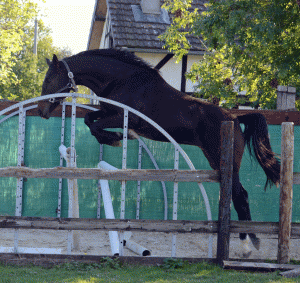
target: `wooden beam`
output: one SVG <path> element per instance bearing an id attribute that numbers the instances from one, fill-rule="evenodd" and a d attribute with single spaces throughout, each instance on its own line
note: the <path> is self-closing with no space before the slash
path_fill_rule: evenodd
<path id="1" fill-rule="evenodd" d="M 298 265 L 284 264 L 274 264 L 270 263 L 254 262 L 247 262 L 229 261 L 224 261 L 223 264 L 224 269 L 246 270 L 257 271 L 266 271 L 271 272 L 269 271 L 284 270 L 292 270 L 298 267 L 296 266 Z"/>
<path id="2" fill-rule="evenodd" d="M 230 113 L 239 116 L 251 113 L 259 113 L 265 116 L 266 119 L 268 124 L 275 125 L 280 125 L 284 122 L 294 122 L 294 125 L 300 125 L 300 113 L 299 111 L 295 111 L 275 110 L 242 110 L 233 109 L 229 110 Z"/>
<path id="3" fill-rule="evenodd" d="M 186 77 L 185 77 L 187 70 L 187 62 L 188 58 L 187 55 L 184 55 L 182 58 L 182 63 L 181 80 L 181 92 L 185 92 L 186 90 Z"/>
<path id="4" fill-rule="evenodd" d="M 32 229 L 72 230 L 88 230 L 123 231 L 152 232 L 179 233 L 218 233 L 218 221 L 195 221 L 173 220 L 158 220 L 114 219 L 69 218 L 33 217 L 10 216 L 0 216 L 0 229 L 5 228 Z M 273 235 L 278 235 L 279 228 L 277 222 L 262 222 L 240 221 L 231 221 L 230 228 L 230 233 L 240 233 L 241 231 L 247 233 L 259 233 Z M 292 236 L 296 237 L 300 237 L 300 223 L 292 223 Z"/>
<path id="5" fill-rule="evenodd" d="M 91 255 L 82 255 L 50 254 L 25 254 L 5 253 L 0 255 L 0 261 L 5 265 L 11 264 L 16 265 L 22 266 L 31 264 L 35 266 L 52 267 L 56 265 L 64 264 L 68 262 L 94 263 L 98 263 L 104 258 L 116 258 L 115 256 L 105 255 L 101 256 Z M 164 264 L 165 257 L 147 257 L 135 256 L 121 256 L 123 257 L 118 257 L 118 261 L 124 264 L 152 266 L 159 266 Z M 190 263 L 208 262 L 212 263 L 216 263 L 214 259 L 202 258 L 181 258 L 181 259 Z"/>
<path id="6" fill-rule="evenodd" d="M 280 273 L 280 275 L 286 278 L 295 278 L 300 276 L 300 267 L 299 267 L 295 268 L 295 269 L 283 272 Z"/>
<path id="7" fill-rule="evenodd" d="M 154 69 L 159 70 L 174 56 L 173 52 L 171 55 L 170 53 L 166 55 L 154 68 Z"/>
<path id="8" fill-rule="evenodd" d="M 7 167 L 3 168 L 0 168 L 0 177 L 33 178 L 53 178 L 57 179 L 61 178 L 70 179 L 88 179 L 121 180 L 159 181 L 182 182 L 219 182 L 219 175 L 218 171 L 208 170 L 197 170 L 193 171 L 189 170 L 157 170 L 153 169 L 149 170 L 139 169 L 113 170 L 106 170 L 95 168 L 74 168 L 62 167 L 48 168 L 34 169 L 26 167 Z"/>
<path id="9" fill-rule="evenodd" d="M 265 116 L 268 124 L 275 125 L 281 125 L 282 122 L 293 122 L 295 126 L 300 125 L 300 111 L 288 111 L 266 110 L 242 110 L 232 109 L 230 110 L 226 110 L 230 113 L 239 116 L 251 113 L 260 113 Z M 92 110 L 83 109 L 77 106 L 76 113 L 76 118 L 84 118 L 86 114 Z M 16 101 L 1 101 L 0 106 L 0 111 L 19 102 Z M 51 113 L 51 117 L 61 117 L 62 110 L 62 106 L 60 105 Z M 26 116 L 39 116 L 37 109 L 33 109 L 26 112 Z M 66 117 L 71 117 L 71 106 L 66 106 Z M 88 105 L 95 108 L 100 109 L 100 105 Z M 35 104 L 32 103 L 25 106 L 25 107 Z"/>
<path id="10" fill-rule="evenodd" d="M 217 260 L 220 265 L 222 265 L 224 260 L 228 260 L 229 258 L 230 229 L 230 217 L 231 209 L 230 211 L 232 192 L 233 163 L 233 154 L 234 132 L 234 123 L 231 121 L 227 121 L 222 123 L 221 130 L 221 150 L 220 169 L 221 177 L 220 190 L 219 213 L 219 218 L 217 246 Z"/>
<path id="11" fill-rule="evenodd" d="M 190 221 L 168 220 L 151 220 L 107 219 L 96 219 L 86 218 L 82 219 L 74 218 L 53 218 L 6 216 L 0 216 L 0 228 L 36 229 L 68 230 L 91 230 L 120 231 L 158 232 L 173 233 L 217 233 L 217 222 L 207 221 Z"/>
<path id="12" fill-rule="evenodd" d="M 289 252 L 291 228 L 292 216 L 292 209 L 293 187 L 293 171 L 294 149 L 294 123 L 282 123 L 281 153 L 281 161 L 280 184 L 280 197 L 279 220 L 279 226 L 278 249 L 278 253 L 277 257 L 278 263 L 288 263 L 290 260 L 290 252 Z"/>

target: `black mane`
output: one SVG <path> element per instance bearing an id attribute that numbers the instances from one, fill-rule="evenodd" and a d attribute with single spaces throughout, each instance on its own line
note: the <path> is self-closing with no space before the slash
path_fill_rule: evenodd
<path id="1" fill-rule="evenodd" d="M 142 59 L 138 57 L 132 53 L 124 50 L 115 49 L 109 48 L 111 49 L 98 49 L 86 51 L 81 52 L 73 56 L 107 56 L 125 63 L 139 67 L 153 70 L 153 67 Z"/>

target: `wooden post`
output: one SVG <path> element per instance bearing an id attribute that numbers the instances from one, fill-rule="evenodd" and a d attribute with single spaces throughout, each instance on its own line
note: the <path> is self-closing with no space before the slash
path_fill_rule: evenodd
<path id="1" fill-rule="evenodd" d="M 217 254 L 217 260 L 220 265 L 223 265 L 223 261 L 229 259 L 230 228 L 230 210 L 232 194 L 232 186 L 233 164 L 233 153 L 234 131 L 234 122 L 230 121 L 226 121 L 222 123 L 221 132 L 221 149 L 220 172 L 221 174 L 220 191 L 219 212 L 218 225 Z"/>
<path id="2" fill-rule="evenodd" d="M 296 110 L 295 105 L 296 92 L 296 88 L 295 87 L 279 86 L 277 88 L 277 110 Z"/>
<path id="3" fill-rule="evenodd" d="M 278 263 L 288 263 L 290 260 L 290 256 L 289 251 L 291 230 L 292 214 L 293 181 L 293 170 L 294 148 L 294 123 L 290 122 L 283 122 L 282 125 L 281 150 L 281 156 L 280 197 L 279 222 L 278 250 L 278 255 L 277 257 Z"/>

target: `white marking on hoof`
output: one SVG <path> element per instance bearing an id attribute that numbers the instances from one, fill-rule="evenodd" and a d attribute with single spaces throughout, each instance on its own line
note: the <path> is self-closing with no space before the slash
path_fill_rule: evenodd
<path id="1" fill-rule="evenodd" d="M 252 252 L 249 245 L 250 241 L 250 239 L 248 235 L 247 234 L 246 239 L 242 240 L 241 241 L 242 257 L 245 258 L 249 258 Z"/>

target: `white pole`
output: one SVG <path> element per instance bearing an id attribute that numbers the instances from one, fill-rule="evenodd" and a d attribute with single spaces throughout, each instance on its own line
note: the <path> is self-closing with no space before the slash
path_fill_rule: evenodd
<path id="1" fill-rule="evenodd" d="M 99 180 L 101 187 L 102 195 L 104 204 L 105 214 L 107 219 L 115 219 L 112 203 L 111 195 L 110 192 L 108 182 L 107 180 Z M 128 239 L 131 237 L 132 233 L 130 232 L 125 232 L 123 234 L 125 245 L 127 248 L 138 254 L 142 256 L 146 256 L 150 255 L 150 251 L 146 248 Z M 119 245 L 120 241 L 119 241 L 117 232 L 115 231 L 110 232 L 110 240 L 112 252 L 115 255 L 116 247 L 119 254 Z M 106 170 L 118 170 L 117 168 L 111 165 L 104 161 L 102 161 L 98 163 L 98 168 Z"/>
<path id="2" fill-rule="evenodd" d="M 104 205 L 105 215 L 106 219 L 115 219 L 110 192 L 108 182 L 107 180 L 100 180 L 100 183 L 103 201 Z M 119 255 L 119 240 L 118 233 L 115 231 L 109 231 L 109 237 L 111 246 L 111 250 L 113 255 Z"/>
<path id="3" fill-rule="evenodd" d="M 106 180 L 99 180 L 100 185 L 101 189 L 104 206 L 105 213 L 105 217 L 108 219 L 115 219 L 112 202 L 108 181 Z M 111 247 L 112 254 L 115 255 L 119 255 L 119 240 L 118 233 L 115 231 L 109 231 L 109 235 Z M 102 169 L 111 170 L 116 170 L 116 168 L 103 161 L 102 161 L 98 164 L 98 168 Z"/>
<path id="4" fill-rule="evenodd" d="M 79 209 L 78 192 L 77 179 L 73 179 L 69 180 L 68 178 L 68 186 L 69 204 L 68 217 L 71 218 L 79 218 Z M 73 249 L 75 250 L 79 250 L 79 231 L 68 231 L 68 254 L 71 254 L 71 250 Z M 67 148 L 63 145 L 62 144 L 59 148 L 60 153 L 66 161 L 67 165 L 67 167 L 71 167 L 71 148 Z M 76 153 L 74 148 L 74 156 L 75 160 L 74 160 L 72 165 L 76 168 Z"/>
<path id="5" fill-rule="evenodd" d="M 125 246 L 129 249 L 136 253 L 137 254 L 141 256 L 150 256 L 151 254 L 151 252 L 146 248 L 130 240 L 124 240 L 125 242 Z"/>

